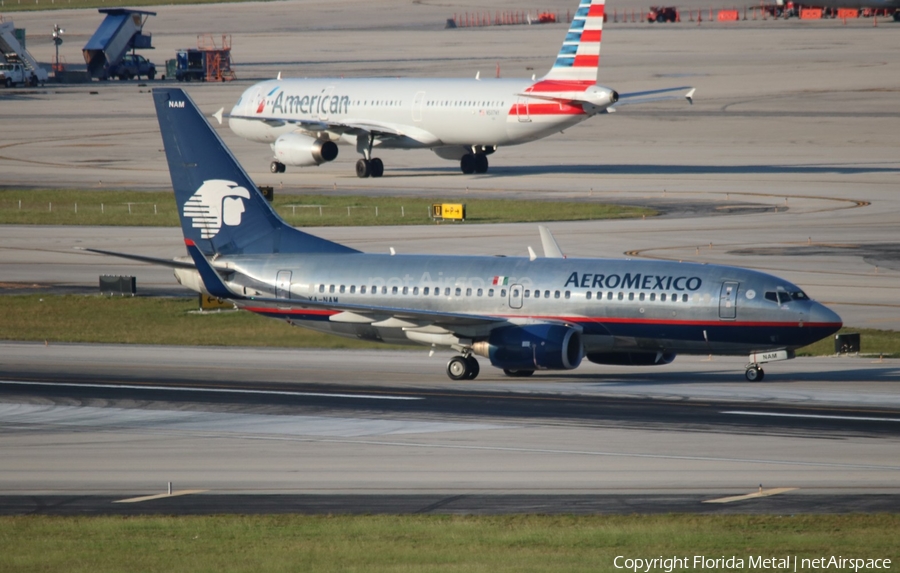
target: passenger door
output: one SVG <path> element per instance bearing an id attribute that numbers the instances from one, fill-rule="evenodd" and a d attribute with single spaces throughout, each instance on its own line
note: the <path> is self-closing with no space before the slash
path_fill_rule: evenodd
<path id="1" fill-rule="evenodd" d="M 522 285 L 515 284 L 510 286 L 509 295 L 509 305 L 511 309 L 518 309 L 522 308 L 523 304 L 523 289 Z"/>
<path id="2" fill-rule="evenodd" d="M 292 271 L 288 270 L 282 270 L 277 272 L 276 281 L 276 298 L 281 298 L 286 299 L 290 298 L 290 290 Z"/>
<path id="3" fill-rule="evenodd" d="M 720 319 L 727 320 L 731 320 L 736 319 L 736 306 L 739 283 L 732 281 L 727 281 L 723 283 L 720 294 L 719 307 L 719 313 Z"/>

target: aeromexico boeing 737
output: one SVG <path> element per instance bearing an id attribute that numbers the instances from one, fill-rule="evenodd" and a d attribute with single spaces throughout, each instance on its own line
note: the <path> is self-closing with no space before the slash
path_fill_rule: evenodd
<path id="1" fill-rule="evenodd" d="M 582 0 L 551 71 L 538 81 L 522 79 L 456 79 L 380 78 L 358 79 L 328 78 L 272 80 L 256 84 L 245 91 L 228 116 L 231 131 L 246 139 L 270 144 L 274 153 L 271 172 L 283 172 L 286 166 L 314 166 L 337 158 L 337 142 L 352 143 L 363 157 L 355 164 L 358 177 L 380 177 L 385 169 L 382 160 L 372 156 L 373 148 L 412 149 L 431 149 L 441 158 L 459 161 L 463 173 L 485 173 L 488 169 L 488 156 L 500 147 L 535 141 L 568 128 L 592 116 L 614 110 L 613 105 L 686 97 L 690 102 L 694 89 L 680 96 L 671 93 L 690 89 L 685 87 L 622 94 L 597 84 L 605 0 Z M 221 121 L 222 110 L 215 116 Z"/>
<path id="2" fill-rule="evenodd" d="M 453 380 L 472 379 L 480 373 L 476 354 L 511 376 L 528 376 L 539 370 L 576 369 L 584 358 L 594 363 L 622 365 L 658 365 L 670 363 L 677 354 L 749 354 L 746 376 L 751 380 L 763 379 L 760 363 L 791 358 L 794 350 L 836 332 L 842 321 L 830 309 L 809 299 L 800 288 L 781 278 L 747 269 L 715 265 L 653 261 L 563 258 L 550 234 L 544 232 L 544 257 L 443 256 L 365 253 L 291 228 L 276 214 L 187 95 L 180 89 L 152 90 L 189 258 L 174 261 L 99 251 L 174 267 L 181 284 L 232 301 L 240 308 L 311 329 L 371 341 L 421 344 L 455 351 L 446 368 Z"/>

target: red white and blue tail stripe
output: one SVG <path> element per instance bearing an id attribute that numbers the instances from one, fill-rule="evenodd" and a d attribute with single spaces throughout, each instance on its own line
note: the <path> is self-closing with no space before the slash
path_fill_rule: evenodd
<path id="1" fill-rule="evenodd" d="M 582 0 L 572 22 L 553 67 L 543 80 L 567 82 L 582 82 L 592 84 L 597 81 L 602 31 L 604 16 L 605 0 Z"/>

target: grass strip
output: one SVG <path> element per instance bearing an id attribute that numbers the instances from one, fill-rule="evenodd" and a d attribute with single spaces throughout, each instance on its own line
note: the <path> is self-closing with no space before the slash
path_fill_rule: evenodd
<path id="1" fill-rule="evenodd" d="M 712 559 L 735 556 L 745 562 L 739 570 L 750 570 L 749 557 L 818 557 L 890 558 L 895 568 L 898 555 L 896 536 L 900 523 L 898 515 L 701 516 L 697 515 L 627 516 L 382 516 L 275 516 L 96 517 L 0 517 L 0 570 L 21 572 L 57 571 L 97 573 L 127 571 L 157 572 L 332 571 L 398 572 L 417 571 L 515 573 L 591 572 L 616 571 L 615 556 L 654 558 L 688 557 L 691 566 L 672 570 L 693 570 L 694 555 Z M 705 567 L 712 571 L 735 570 L 727 567 Z"/>
<path id="2" fill-rule="evenodd" d="M 165 345 L 234 346 L 305 348 L 390 348 L 390 346 L 319 333 L 244 311 L 200 312 L 198 298 L 134 297 L 83 295 L 12 295 L 3 297 L 0 306 L 0 339 L 24 341 L 149 344 Z"/>
<path id="3" fill-rule="evenodd" d="M 250 313 L 229 311 L 197 313 L 198 298 L 131 297 L 88 295 L 5 295 L 0 306 L 0 340 L 65 342 L 278 347 L 293 348 L 391 348 L 391 346 L 322 334 Z M 900 332 L 844 327 L 840 333 L 852 332 L 861 333 L 862 353 L 887 357 L 900 357 Z M 827 338 L 797 351 L 800 356 L 825 356 L 834 354 L 833 338 Z"/>
<path id="4" fill-rule="evenodd" d="M 611 219 L 653 216 L 657 214 L 653 209 L 588 202 L 564 202 L 449 198 L 341 196 L 317 195 L 286 195 L 276 193 L 272 206 L 289 224 L 300 227 L 410 225 L 435 224 L 430 215 L 432 203 L 466 203 L 467 223 L 493 223 Z M 0 190 L 0 224 L 49 225 L 153 226 L 176 226 L 180 225 L 173 192 L 156 192 L 36 189 L 32 190 Z"/>

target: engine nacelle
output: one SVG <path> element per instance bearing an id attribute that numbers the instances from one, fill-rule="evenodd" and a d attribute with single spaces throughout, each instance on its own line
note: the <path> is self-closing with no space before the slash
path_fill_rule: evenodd
<path id="1" fill-rule="evenodd" d="M 533 324 L 531 325 L 502 327 L 492 330 L 487 341 L 477 341 L 473 346 L 473 352 L 490 359 L 491 364 L 495 367 L 512 370 L 534 370 L 538 369 L 555 370 L 573 369 L 579 366 L 584 356 L 580 330 L 568 326 L 553 324 Z"/>
<path id="2" fill-rule="evenodd" d="M 276 160 L 286 165 L 297 166 L 313 166 L 334 160 L 338 154 L 338 148 L 335 142 L 329 140 L 317 139 L 304 135 L 295 133 L 289 133 L 280 136 L 272 145 Z"/>
<path id="3" fill-rule="evenodd" d="M 637 366 L 643 366 L 664 365 L 673 362 L 676 357 L 676 353 L 655 352 L 601 352 L 587 354 L 587 359 L 591 362 L 599 364 L 612 365 Z"/>

